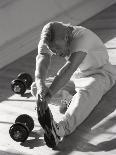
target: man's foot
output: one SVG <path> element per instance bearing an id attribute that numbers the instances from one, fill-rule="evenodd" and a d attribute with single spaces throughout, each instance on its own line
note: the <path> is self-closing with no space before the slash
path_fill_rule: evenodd
<path id="1" fill-rule="evenodd" d="M 61 130 L 60 132 L 58 125 L 54 120 L 51 112 L 49 108 L 50 107 L 48 107 L 45 112 L 41 117 L 41 115 L 39 111 L 37 111 L 38 113 L 38 119 L 40 124 L 44 130 L 45 134 L 44 132 L 44 139 L 46 143 L 47 146 L 51 148 L 52 148 L 56 147 L 61 140 L 60 134 Z"/>
<path id="2" fill-rule="evenodd" d="M 62 91 L 62 96 L 61 105 L 59 109 L 60 113 L 64 114 L 67 110 L 71 102 L 73 95 L 68 92 L 69 91 L 63 90 Z"/>
<path id="3" fill-rule="evenodd" d="M 70 101 L 64 100 L 62 100 L 61 105 L 59 109 L 60 113 L 65 114 L 65 113 L 67 110 L 71 102 L 71 99 Z"/>

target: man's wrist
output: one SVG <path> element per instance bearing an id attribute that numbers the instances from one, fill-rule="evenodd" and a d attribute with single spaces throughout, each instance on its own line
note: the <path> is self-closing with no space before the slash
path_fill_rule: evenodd
<path id="1" fill-rule="evenodd" d="M 35 79 L 36 85 L 38 86 L 42 85 L 40 86 L 45 85 L 45 83 L 43 79 Z"/>
<path id="2" fill-rule="evenodd" d="M 50 90 L 49 89 L 45 96 L 51 99 L 52 98 L 52 94 Z"/>

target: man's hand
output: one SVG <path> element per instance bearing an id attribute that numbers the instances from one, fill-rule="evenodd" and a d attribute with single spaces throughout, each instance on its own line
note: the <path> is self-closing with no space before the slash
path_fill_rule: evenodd
<path id="1" fill-rule="evenodd" d="M 41 115 L 44 114 L 46 109 L 47 109 L 49 101 L 50 101 L 51 97 L 50 91 L 49 91 L 48 87 L 47 87 L 44 85 L 40 85 L 37 90 L 36 98 L 37 100 L 37 108 L 40 112 Z"/>

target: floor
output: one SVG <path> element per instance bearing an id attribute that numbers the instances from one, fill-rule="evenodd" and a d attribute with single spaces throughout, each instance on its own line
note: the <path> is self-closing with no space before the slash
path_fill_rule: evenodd
<path id="1" fill-rule="evenodd" d="M 13 93 L 10 87 L 10 82 L 21 72 L 27 72 L 31 74 L 34 79 L 35 62 L 35 58 L 37 54 L 36 48 L 35 51 L 33 51 L 21 58 L 12 63 L 0 70 L 0 155 L 46 155 L 44 154 L 53 155 L 102 155 L 109 155 L 116 154 L 116 94 L 115 96 L 116 90 L 116 84 L 102 99 L 102 100 L 91 114 L 77 129 L 74 133 L 67 137 L 61 142 L 56 150 L 53 150 L 47 147 L 43 139 L 43 131 L 37 120 L 37 117 L 35 109 L 35 99 L 31 96 L 29 91 L 22 97 Z M 114 5 L 103 11 L 97 15 L 81 24 L 82 25 L 92 30 L 100 36 L 103 40 L 108 50 L 111 63 L 116 67 L 116 9 L 116 5 Z M 15 122 L 16 117 L 22 113 L 26 113 L 33 117 L 35 123 L 35 127 L 33 131 L 25 143 L 18 143 L 12 140 L 9 135 L 9 130 L 10 126 Z M 51 67 L 50 67 L 48 76 L 54 76 L 58 69 L 64 64 L 64 60 L 62 58 L 57 66 L 58 59 L 55 57 L 53 57 Z M 58 110 L 59 106 L 56 104 L 51 104 L 50 106 L 56 119 L 60 119 L 60 114 Z M 59 98 L 54 98 L 56 99 L 52 101 L 53 103 L 59 101 Z"/>

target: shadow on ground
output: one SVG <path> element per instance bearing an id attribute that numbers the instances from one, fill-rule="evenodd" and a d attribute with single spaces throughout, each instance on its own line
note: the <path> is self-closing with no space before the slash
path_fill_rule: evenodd
<path id="1" fill-rule="evenodd" d="M 43 140 L 44 132 L 41 128 L 39 131 L 37 130 L 32 131 L 29 136 L 29 137 L 25 142 L 20 144 L 21 145 L 25 147 L 27 147 L 31 149 L 33 149 L 33 148 L 42 146 L 46 145 L 44 139 Z"/>

